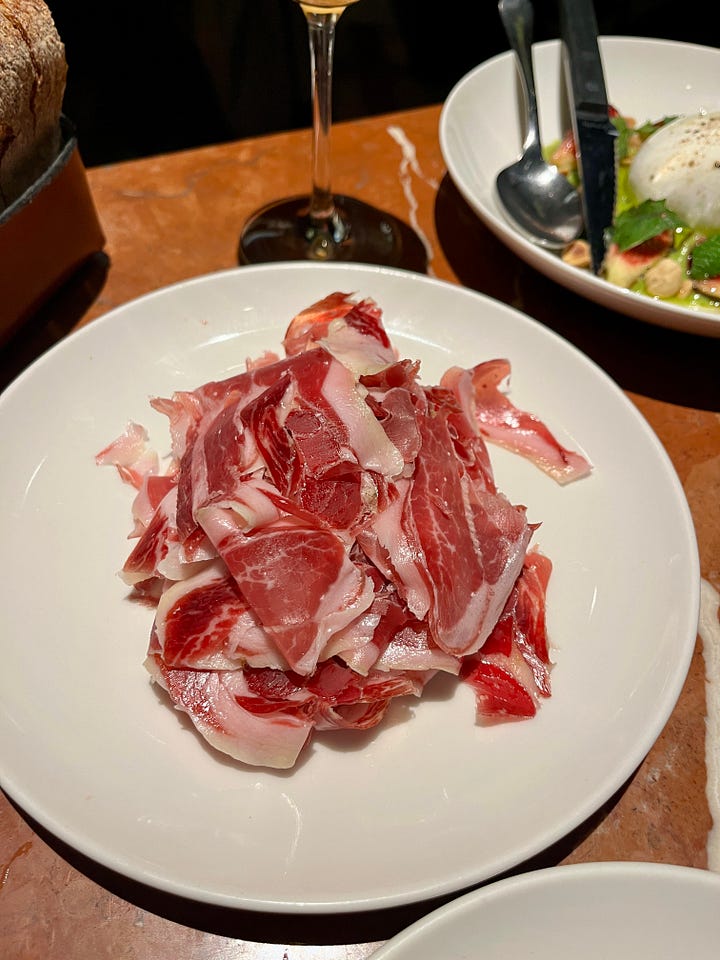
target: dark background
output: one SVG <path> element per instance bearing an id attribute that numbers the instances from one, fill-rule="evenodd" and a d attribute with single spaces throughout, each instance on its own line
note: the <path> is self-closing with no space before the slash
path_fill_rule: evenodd
<path id="1" fill-rule="evenodd" d="M 308 32 L 300 9 L 290 0 L 150 0 L 141 4 L 104 0 L 48 0 L 66 51 L 69 68 L 64 111 L 76 126 L 84 163 L 91 166 L 310 125 Z M 338 121 L 442 102 L 455 84 L 468 71 L 487 58 L 509 49 L 493 0 L 461 0 L 433 5 L 425 0 L 362 0 L 344 13 L 337 25 L 333 116 Z M 665 0 L 609 0 L 596 6 L 600 34 L 649 36 L 713 44 L 706 19 Z M 545 1 L 535 4 L 535 40 L 558 37 L 557 3 Z"/>

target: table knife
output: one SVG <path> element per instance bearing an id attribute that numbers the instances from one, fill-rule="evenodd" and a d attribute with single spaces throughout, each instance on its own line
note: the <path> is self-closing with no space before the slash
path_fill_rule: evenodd
<path id="1" fill-rule="evenodd" d="M 610 120 L 603 66 L 598 45 L 596 16 L 592 0 L 559 0 L 561 34 L 567 86 L 572 108 L 572 121 L 578 159 L 585 230 L 590 247 L 592 268 L 595 274 L 600 273 L 606 248 L 606 231 L 612 224 L 616 190 L 615 148 L 617 132 Z"/>

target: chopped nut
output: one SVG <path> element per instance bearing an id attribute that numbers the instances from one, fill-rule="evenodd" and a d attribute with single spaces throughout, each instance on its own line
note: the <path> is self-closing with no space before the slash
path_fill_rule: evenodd
<path id="1" fill-rule="evenodd" d="M 575 240 L 564 249 L 561 255 L 561 259 L 568 265 L 580 268 L 589 268 L 591 263 L 590 248 L 588 241 L 583 240 Z"/>
<path id="2" fill-rule="evenodd" d="M 653 297 L 666 298 L 677 295 L 683 283 L 684 276 L 682 267 L 674 260 L 666 258 L 660 260 L 647 270 L 645 277 L 645 284 L 648 294 Z"/>
<path id="3" fill-rule="evenodd" d="M 691 280 L 686 278 L 682 283 L 678 292 L 677 297 L 684 299 L 690 296 L 693 290 L 693 284 Z"/>
<path id="4" fill-rule="evenodd" d="M 575 157 L 563 151 L 557 151 L 551 155 L 550 160 L 551 164 L 555 165 L 560 173 L 566 175 L 577 169 L 577 161 Z"/>

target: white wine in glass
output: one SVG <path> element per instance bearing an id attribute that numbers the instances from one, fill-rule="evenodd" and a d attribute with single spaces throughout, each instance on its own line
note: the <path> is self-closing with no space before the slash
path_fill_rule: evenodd
<path id="1" fill-rule="evenodd" d="M 398 266 L 424 271 L 427 265 L 426 252 L 419 238 L 408 226 L 391 215 L 356 198 L 333 194 L 331 186 L 330 136 L 332 117 L 332 81 L 335 26 L 344 9 L 359 0 L 295 0 L 301 8 L 308 26 L 311 71 L 312 115 L 312 185 L 309 195 L 291 197 L 274 202 L 255 213 L 246 224 L 240 236 L 239 260 L 244 263 L 293 260 L 346 261 Z"/>

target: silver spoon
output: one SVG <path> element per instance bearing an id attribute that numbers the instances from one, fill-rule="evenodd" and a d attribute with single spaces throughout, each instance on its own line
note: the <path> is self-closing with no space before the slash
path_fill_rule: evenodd
<path id="1" fill-rule="evenodd" d="M 528 240 L 548 249 L 559 249 L 570 243 L 582 233 L 583 219 L 580 196 L 562 173 L 543 159 L 541 146 L 532 56 L 532 40 L 534 21 L 533 9 L 529 0 L 499 0 L 498 9 L 505 31 L 518 63 L 527 107 L 527 128 L 521 158 L 498 174 L 496 180 L 497 193 L 508 219 Z"/>

